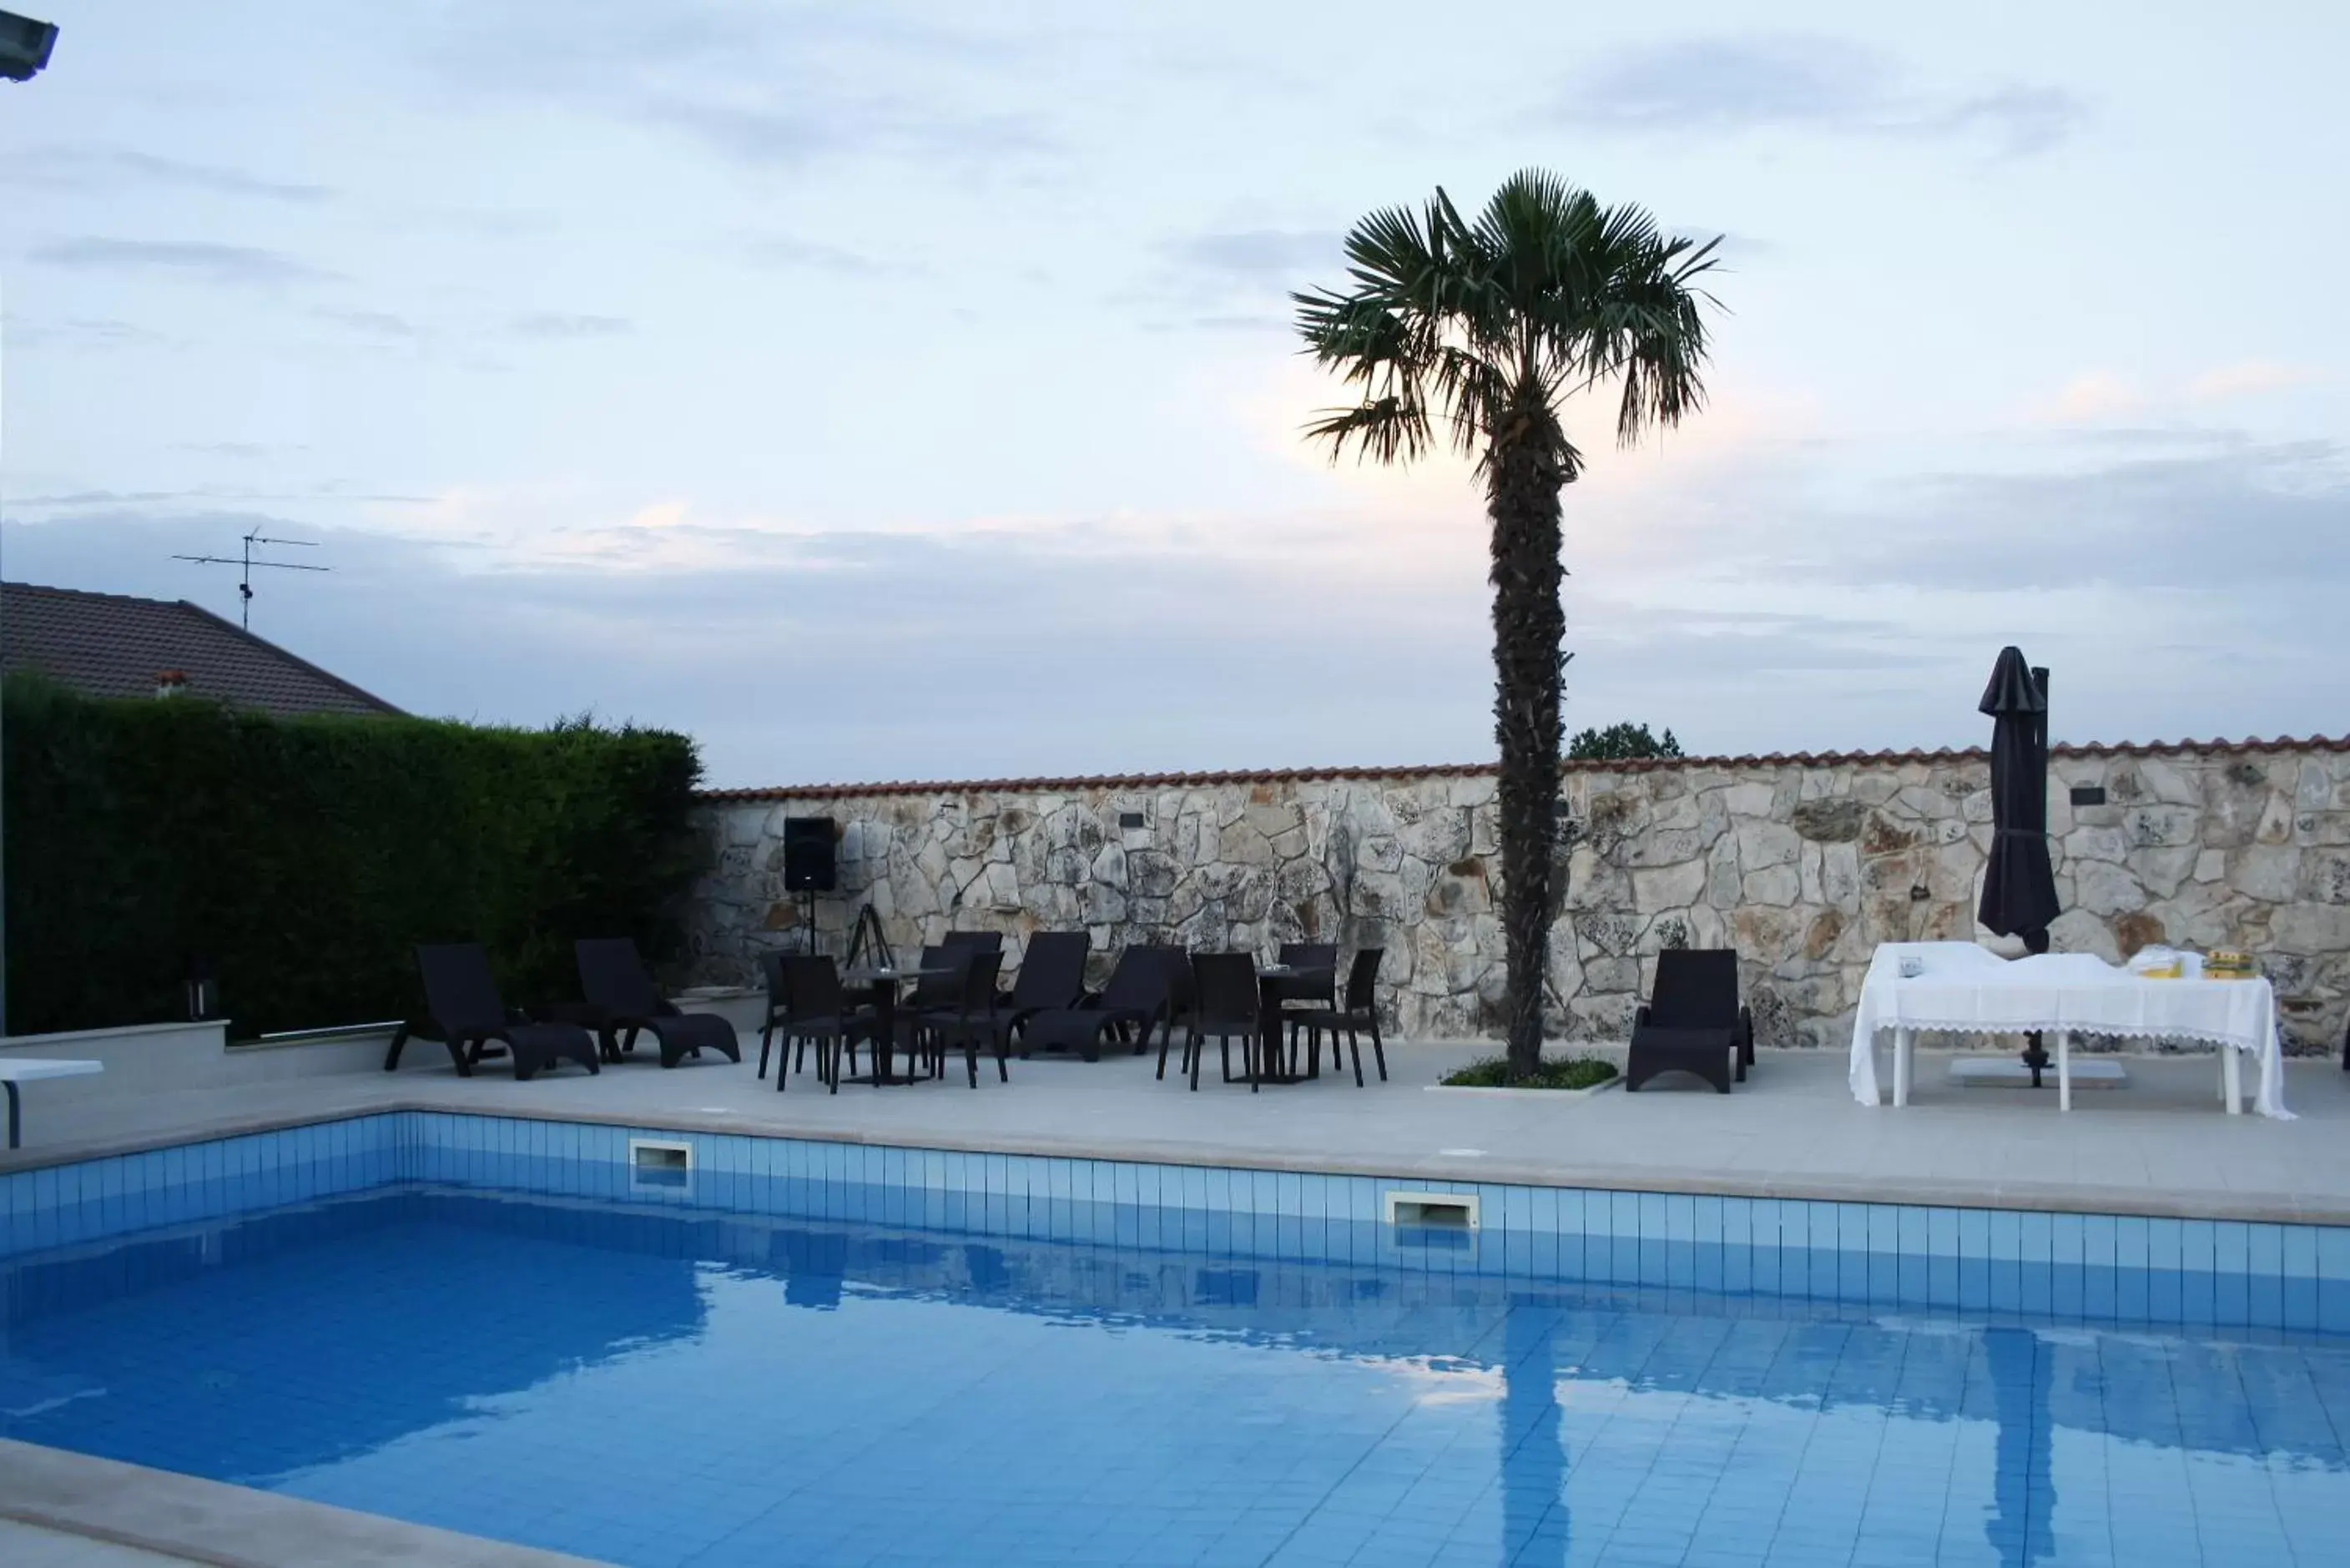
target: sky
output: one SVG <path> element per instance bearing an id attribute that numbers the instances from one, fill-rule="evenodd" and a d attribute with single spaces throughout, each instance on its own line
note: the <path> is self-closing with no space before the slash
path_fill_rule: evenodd
<path id="1" fill-rule="evenodd" d="M 1568 410 L 1591 467 L 1565 495 L 1569 727 L 1643 721 L 1708 753 L 1981 743 L 1975 701 L 2003 644 L 2051 667 L 2059 740 L 2349 732 L 2350 322 L 2334 274 L 2350 241 L 2337 66 L 2350 55 L 2350 8 L 2319 4 L 1490 5 L 1435 23 L 1422 5 L 723 4 L 13 1 L 63 28 L 49 70 L 0 92 L 0 568 L 9 579 L 191 600 L 234 617 L 236 572 L 172 557 L 234 554 L 246 531 L 310 542 L 262 553 L 330 571 L 256 573 L 252 628 L 412 712 L 534 725 L 583 711 L 692 732 L 713 785 L 1477 761 L 1493 755 L 1487 531 L 1473 476 L 1449 458 L 1403 472 L 1331 462 L 1300 431 L 1342 393 L 1299 355 L 1288 293 L 1342 282 L 1346 227 L 1440 187 L 1471 205 L 1516 168 L 1540 166 L 1721 248 L 1707 408 L 1675 431 L 1617 451 L 1604 406 Z"/>

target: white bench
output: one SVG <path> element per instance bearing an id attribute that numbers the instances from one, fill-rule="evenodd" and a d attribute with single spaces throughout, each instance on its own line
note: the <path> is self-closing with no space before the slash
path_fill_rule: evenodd
<path id="1" fill-rule="evenodd" d="M 7 1108 L 7 1147 L 13 1149 L 20 1147 L 20 1113 L 18 1084 L 27 1081 L 102 1074 L 103 1063 L 93 1060 L 86 1060 L 0 1057 L 0 1086 L 5 1086 Z"/>

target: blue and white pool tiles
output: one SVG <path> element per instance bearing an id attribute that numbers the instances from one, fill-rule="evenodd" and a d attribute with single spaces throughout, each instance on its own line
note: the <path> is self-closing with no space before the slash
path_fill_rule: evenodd
<path id="1" fill-rule="evenodd" d="M 0 1175 L 0 1256 L 21 1254 L 402 1183 L 444 1184 L 756 1214 L 781 1214 L 1140 1249 L 1359 1263 L 1965 1313 L 2164 1325 L 2350 1332 L 2350 1227 L 1595 1190 L 910 1148 L 405 1110 Z M 1477 1199 L 1478 1229 L 1462 1234 L 1386 1225 L 1388 1199 L 1400 1191 L 1462 1194 Z M 631 1158 L 631 1140 L 685 1147 L 691 1173 L 646 1169 Z"/>

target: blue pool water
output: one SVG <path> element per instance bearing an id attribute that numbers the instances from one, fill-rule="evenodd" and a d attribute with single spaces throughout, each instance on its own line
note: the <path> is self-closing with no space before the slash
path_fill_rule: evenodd
<path id="1" fill-rule="evenodd" d="M 894 1200 L 780 1180 L 671 1194 L 537 1159 L 483 1158 L 437 1181 L 406 1179 L 27 1251 L 1 1262 L 0 1433 L 628 1564 L 2315 1564 L 2350 1562 L 2350 1340 L 2309 1333 L 1939 1311 L 1811 1294 L 1657 1288 L 1458 1266 L 1475 1238 L 1385 1235 L 1314 1256 L 1260 1256 L 1128 1212 L 1077 1241 L 879 1219 Z"/>

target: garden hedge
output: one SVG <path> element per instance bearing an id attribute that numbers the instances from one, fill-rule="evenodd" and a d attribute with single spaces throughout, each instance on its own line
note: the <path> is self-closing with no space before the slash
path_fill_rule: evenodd
<path id="1" fill-rule="evenodd" d="M 688 819 L 700 762 L 686 736 L 576 721 L 537 732 L 404 718 L 321 716 L 280 719 L 184 696 L 128 701 L 86 699 L 33 677 L 6 680 L 0 743 L 4 765 L 8 1029 L 17 1033 L 158 1022 L 186 1016 L 184 983 L 192 962 L 211 965 L 234 1036 L 412 1015 L 421 1001 L 411 949 L 418 941 L 474 940 L 486 944 L 511 1003 L 577 997 L 571 942 L 583 936 L 632 935 L 656 964 L 678 950 L 674 907 L 698 871 L 702 843 Z"/>

